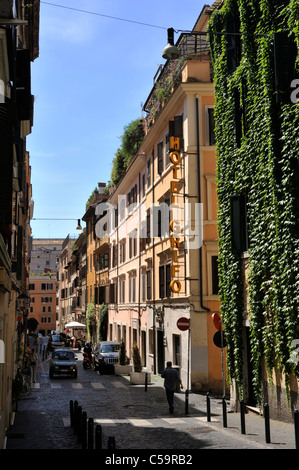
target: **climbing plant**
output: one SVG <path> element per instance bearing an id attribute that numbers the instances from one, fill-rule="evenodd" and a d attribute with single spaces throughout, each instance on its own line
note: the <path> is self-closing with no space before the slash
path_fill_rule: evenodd
<path id="1" fill-rule="evenodd" d="M 249 302 L 250 339 L 254 377 L 253 384 L 257 398 L 261 400 L 264 359 L 270 376 L 275 366 L 285 374 L 288 394 L 288 379 L 291 373 L 299 375 L 298 365 L 290 361 L 292 341 L 298 336 L 299 274 L 299 221 L 298 201 L 299 105 L 288 100 L 277 102 L 274 61 L 274 33 L 286 31 L 297 47 L 297 56 L 295 71 L 299 79 L 299 8 L 297 0 L 225 0 L 220 10 L 214 12 L 209 23 L 208 30 L 212 61 L 215 91 L 215 130 L 217 145 L 217 168 L 219 255 L 218 261 L 221 308 L 227 344 L 227 361 L 229 376 L 236 379 L 239 391 L 242 397 L 243 373 L 243 344 L 242 339 L 244 304 L 244 282 L 242 278 L 241 255 L 232 251 L 230 195 L 246 195 L 249 244 L 248 298 Z M 228 21 L 233 14 L 239 25 L 241 54 L 234 70 L 228 73 L 228 37 L 227 33 Z M 235 121 L 239 115 L 241 126 L 241 138 Z"/>
<path id="2" fill-rule="evenodd" d="M 86 317 L 87 321 L 87 328 L 90 341 L 91 339 L 92 341 L 92 323 L 94 319 L 95 321 L 96 316 L 96 312 L 94 303 L 92 297 L 91 300 L 87 307 L 87 313 Z"/>
<path id="3" fill-rule="evenodd" d="M 106 304 L 102 304 L 99 308 L 99 340 L 101 341 L 105 341 L 107 340 L 108 322 L 108 307 Z"/>

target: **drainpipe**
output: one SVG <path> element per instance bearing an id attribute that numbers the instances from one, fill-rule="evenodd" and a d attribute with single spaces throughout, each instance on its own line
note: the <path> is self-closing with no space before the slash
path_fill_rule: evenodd
<path id="1" fill-rule="evenodd" d="M 156 358 L 156 321 L 155 310 L 156 306 L 155 297 L 155 241 L 153 236 L 153 260 L 152 267 L 153 273 L 152 282 L 153 304 L 153 339 L 154 345 L 153 343 L 154 356 L 153 372 L 155 375 L 157 371 Z M 154 197 L 155 192 L 154 187 L 154 156 L 152 153 L 152 167 L 153 189 L 153 205 L 155 202 L 155 195 Z"/>
<path id="2" fill-rule="evenodd" d="M 200 162 L 200 152 L 199 129 L 199 113 L 198 109 L 199 105 L 198 95 L 196 95 L 196 130 L 197 148 L 196 153 L 197 151 L 197 167 L 198 189 L 198 202 L 200 205 L 201 201 L 201 185 Z M 207 311 L 211 310 L 207 307 L 203 305 L 203 299 L 202 276 L 202 245 L 199 249 L 199 290 L 200 306 L 203 310 Z"/>
<path id="3" fill-rule="evenodd" d="M 138 319 L 139 339 L 139 350 L 141 346 L 141 312 L 140 314 L 141 306 L 141 271 L 140 269 L 141 265 L 141 261 L 140 240 L 140 233 L 138 230 L 138 239 L 139 243 L 138 252 L 139 253 L 138 260 Z M 138 196 L 139 201 L 138 216 L 139 226 L 139 230 L 141 225 L 140 209 L 141 205 L 140 188 L 140 171 L 139 173 L 138 178 L 138 182 L 139 198 Z"/>

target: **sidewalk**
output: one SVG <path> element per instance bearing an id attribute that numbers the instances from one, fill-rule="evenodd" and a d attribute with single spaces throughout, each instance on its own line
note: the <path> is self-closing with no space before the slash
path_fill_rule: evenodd
<path id="1" fill-rule="evenodd" d="M 207 421 L 207 393 L 195 393 L 189 392 L 187 409 L 189 413 L 184 416 L 191 416 L 198 413 L 203 415 L 201 421 L 221 432 L 225 432 L 248 440 L 248 442 L 255 442 L 260 444 L 261 448 L 286 450 L 287 449 L 296 449 L 294 424 L 281 422 L 270 418 L 270 443 L 266 443 L 265 422 L 264 417 L 254 411 L 250 410 L 246 407 L 245 420 L 245 434 L 241 434 L 241 415 L 231 410 L 229 404 L 229 400 L 226 400 L 227 407 L 226 420 L 227 427 L 223 427 L 223 419 L 222 398 L 210 396 L 210 412 L 211 422 Z M 184 390 L 175 394 L 175 400 L 180 401 L 186 412 L 186 394 Z M 151 374 L 151 380 L 152 384 L 159 385 L 164 389 L 163 385 L 164 381 L 160 376 Z M 150 391 L 151 384 L 147 388 Z"/>

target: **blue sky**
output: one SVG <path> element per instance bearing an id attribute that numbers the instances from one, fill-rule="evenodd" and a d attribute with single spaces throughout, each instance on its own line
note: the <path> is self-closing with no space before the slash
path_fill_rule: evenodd
<path id="1" fill-rule="evenodd" d="M 172 27 L 177 30 L 192 30 L 205 2 L 201 0 L 92 0 L 53 0 L 53 4 L 64 6 L 157 26 L 153 27 L 57 7 L 41 1 L 40 22 L 40 54 L 31 67 L 32 93 L 35 97 L 33 133 L 27 138 L 27 148 L 30 153 L 34 207 L 34 218 L 78 219 L 84 215 L 86 202 L 98 182 L 109 182 L 113 158 L 120 145 L 120 138 L 126 125 L 132 121 L 143 116 L 142 107 L 153 85 L 153 78 L 160 64 L 166 63 L 161 54 L 167 42 L 167 28 Z M 68 234 L 78 236 L 80 232 L 76 231 L 77 220 L 31 220 L 33 238 L 65 238 Z"/>

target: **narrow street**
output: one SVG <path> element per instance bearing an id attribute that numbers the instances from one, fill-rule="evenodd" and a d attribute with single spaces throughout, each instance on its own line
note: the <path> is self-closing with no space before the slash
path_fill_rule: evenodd
<path id="1" fill-rule="evenodd" d="M 107 449 L 109 436 L 115 437 L 115 450 L 145 449 L 149 450 L 162 449 L 177 453 L 180 448 L 185 456 L 188 450 L 207 449 L 295 449 L 293 426 L 282 423 L 271 423 L 271 444 L 265 444 L 263 419 L 254 414 L 246 414 L 246 436 L 240 433 L 240 416 L 236 413 L 228 413 L 228 427 L 223 429 L 221 410 L 221 399 L 211 399 L 211 422 L 207 422 L 204 395 L 190 393 L 189 400 L 188 414 L 185 413 L 185 393 L 176 394 L 174 415 L 169 415 L 162 378 L 154 375 L 146 391 L 144 386 L 130 385 L 129 376 L 100 375 L 93 370 L 84 370 L 82 366 L 82 353 L 75 349 L 78 359 L 78 379 L 63 376 L 50 379 L 48 373 L 49 360 L 40 363 L 38 367 L 37 381 L 29 395 L 20 399 L 15 417 L 15 424 L 8 430 L 7 449 L 82 449 L 70 423 L 70 401 L 77 401 L 89 418 L 94 418 L 94 425 L 98 424 L 102 425 L 102 448 Z"/>

